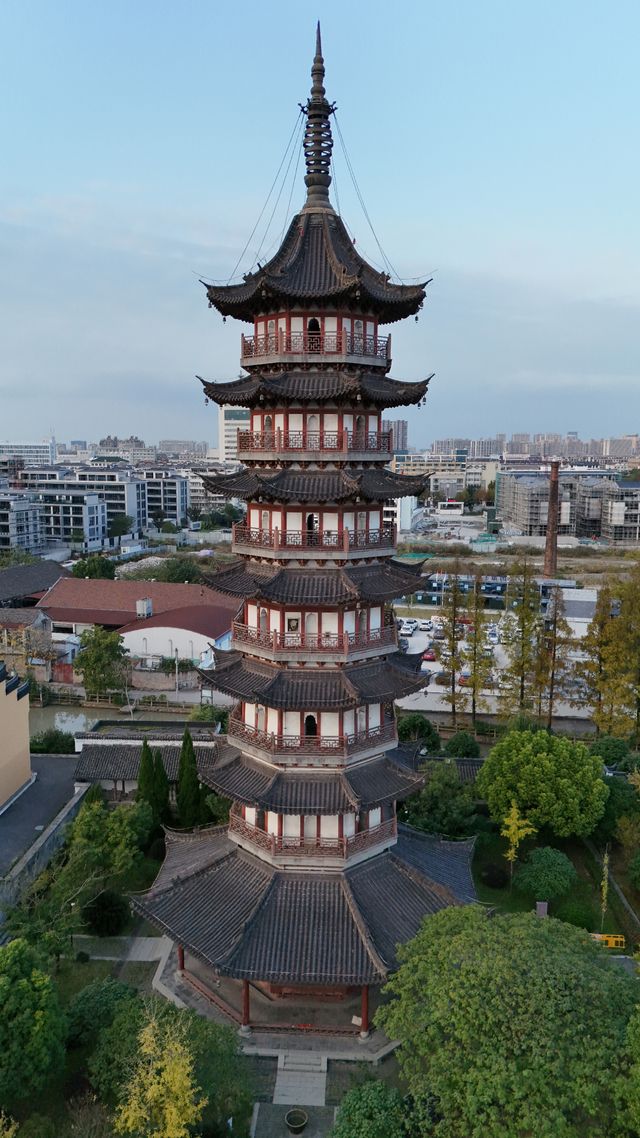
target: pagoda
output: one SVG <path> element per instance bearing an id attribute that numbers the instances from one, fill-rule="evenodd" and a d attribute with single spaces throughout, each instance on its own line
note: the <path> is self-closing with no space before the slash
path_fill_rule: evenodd
<path id="1" fill-rule="evenodd" d="M 253 327 L 241 341 L 242 378 L 227 382 L 202 381 L 208 400 L 250 409 L 249 429 L 238 433 L 239 472 L 206 478 L 208 490 L 247 501 L 247 519 L 233 528 L 232 547 L 237 559 L 211 576 L 209 584 L 239 601 L 231 651 L 214 651 L 215 667 L 202 673 L 203 683 L 235 699 L 227 731 L 200 774 L 204 783 L 232 801 L 228 827 L 209 827 L 192 834 L 168 833 L 166 861 L 153 887 L 133 905 L 178 944 L 178 966 L 184 977 L 235 1017 L 245 1032 L 255 1025 L 286 1025 L 313 1026 L 324 1000 L 336 1000 L 331 1029 L 369 1033 L 369 990 L 381 986 L 395 965 L 397 945 L 414 935 L 426 914 L 474 899 L 468 842 L 447 842 L 397 824 L 396 804 L 421 787 L 414 749 L 399 748 L 393 702 L 426 686 L 420 657 L 400 653 L 390 600 L 416 588 L 418 571 L 395 559 L 396 531 L 382 516 L 386 501 L 425 490 L 425 479 L 390 472 L 391 440 L 381 421 L 384 408 L 421 404 L 430 379 L 409 383 L 390 379 L 391 339 L 381 328 L 419 312 L 427 284 L 399 285 L 364 261 L 329 199 L 332 107 L 326 97 L 319 27 L 304 138 L 306 199 L 274 257 L 238 284 L 205 286 L 210 307 Z"/>

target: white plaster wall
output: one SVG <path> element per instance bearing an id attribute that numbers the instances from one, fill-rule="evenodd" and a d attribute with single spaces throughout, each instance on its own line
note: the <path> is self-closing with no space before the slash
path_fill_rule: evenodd
<path id="1" fill-rule="evenodd" d="M 278 710 L 273 708 L 267 708 L 267 730 L 277 735 L 278 727 Z"/>
<path id="2" fill-rule="evenodd" d="M 373 704 L 369 706 L 369 728 L 374 728 L 379 726 L 381 721 L 381 709 L 379 704 Z"/>
<path id="3" fill-rule="evenodd" d="M 256 705 L 246 702 L 244 712 L 244 720 L 245 724 L 251 727 L 255 727 L 256 717 Z"/>
<path id="4" fill-rule="evenodd" d="M 355 718 L 354 709 L 349 709 L 343 712 L 343 730 L 345 735 L 349 735 L 354 733 Z"/>
<path id="5" fill-rule="evenodd" d="M 322 615 L 322 632 L 324 633 L 337 634 L 338 630 L 338 614 L 335 612 L 324 612 Z"/>
<path id="6" fill-rule="evenodd" d="M 320 727 L 322 736 L 325 737 L 337 736 L 339 733 L 339 713 L 334 711 L 323 711 L 321 714 L 321 722 Z"/>
<path id="7" fill-rule="evenodd" d="M 337 413 L 326 413 L 324 420 L 324 427 L 325 431 L 329 431 L 333 432 L 338 430 L 338 417 Z"/>
<path id="8" fill-rule="evenodd" d="M 255 826 L 256 822 L 256 809 L 251 807 L 246 807 L 245 812 L 245 816 L 246 822 L 250 825 Z"/>
<path id="9" fill-rule="evenodd" d="M 338 514 L 337 513 L 324 513 L 323 518 L 323 530 L 338 531 Z"/>
<path id="10" fill-rule="evenodd" d="M 298 511 L 287 511 L 286 520 L 286 527 L 288 532 L 301 532 L 302 528 L 302 513 Z"/>
<path id="11" fill-rule="evenodd" d="M 302 431 L 303 425 L 303 417 L 302 413 L 294 413 L 290 412 L 289 417 L 289 431 L 292 432 Z"/>
<path id="12" fill-rule="evenodd" d="M 285 837 L 298 838 L 300 834 L 300 820 L 299 816 L 293 815 L 284 815 L 283 822 L 283 836 Z"/>
<path id="13" fill-rule="evenodd" d="M 380 825 L 381 821 L 381 807 L 376 807 L 370 811 L 369 816 L 369 826 L 371 829 Z"/>
<path id="14" fill-rule="evenodd" d="M 332 839 L 337 839 L 338 835 L 338 816 L 323 815 L 321 818 L 321 837 Z"/>
<path id="15" fill-rule="evenodd" d="M 355 633 L 355 624 L 356 616 L 355 611 L 344 612 L 344 628 L 345 632 L 350 633 Z"/>
<path id="16" fill-rule="evenodd" d="M 122 638 L 125 649 L 134 657 L 152 656 L 173 657 L 177 649 L 180 658 L 200 661 L 202 654 L 209 652 L 209 644 L 212 638 L 201 634 L 171 626 L 163 627 L 147 627 L 142 620 L 140 628 L 123 634 Z M 218 638 L 215 643 L 220 645 L 222 638 Z M 229 621 L 229 632 L 231 625 L 231 615 Z"/>
<path id="17" fill-rule="evenodd" d="M 250 603 L 247 608 L 247 619 L 248 625 L 252 628 L 258 628 L 258 609 L 256 604 L 252 604 Z"/>
<path id="18" fill-rule="evenodd" d="M 375 606 L 370 609 L 370 629 L 375 630 L 379 629 L 381 626 L 381 611 L 380 607 Z"/>
<path id="19" fill-rule="evenodd" d="M 315 840 L 317 833 L 317 822 L 315 814 L 314 816 L 305 816 L 304 821 L 304 840 L 311 841 Z"/>
<path id="20" fill-rule="evenodd" d="M 355 814 L 351 813 L 343 815 L 343 832 L 345 837 L 352 837 L 355 833 Z"/>
<path id="21" fill-rule="evenodd" d="M 273 835 L 277 835 L 278 831 L 278 815 L 272 812 L 267 812 L 266 818 L 267 832 Z"/>
<path id="22" fill-rule="evenodd" d="M 284 735 L 298 735 L 300 732 L 300 714 L 296 711 L 285 711 L 283 719 L 284 721 Z"/>

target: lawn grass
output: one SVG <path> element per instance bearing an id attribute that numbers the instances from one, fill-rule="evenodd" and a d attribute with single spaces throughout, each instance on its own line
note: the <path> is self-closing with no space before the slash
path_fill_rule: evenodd
<path id="1" fill-rule="evenodd" d="M 551 846 L 561 850 L 570 858 L 578 875 L 578 882 L 572 889 L 569 896 L 549 904 L 549 914 L 563 920 L 573 907 L 584 906 L 586 917 L 591 909 L 588 931 L 622 933 L 626 937 L 628 949 L 639 939 L 639 932 L 617 897 L 613 889 L 609 888 L 607 912 L 602 923 L 600 904 L 601 868 L 582 841 L 575 839 L 563 841 L 543 833 L 535 842 L 530 839 L 523 844 L 520 851 L 520 861 L 536 846 Z M 496 831 L 479 835 L 472 868 L 478 900 L 504 913 L 530 912 L 534 907 L 533 899 L 515 888 L 494 889 L 483 883 L 481 875 L 482 869 L 490 863 L 508 866 L 505 857 L 507 842 Z"/>

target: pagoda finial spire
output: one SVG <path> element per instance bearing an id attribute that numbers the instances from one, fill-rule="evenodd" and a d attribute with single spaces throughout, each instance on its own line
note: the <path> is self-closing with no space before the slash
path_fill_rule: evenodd
<path id="1" fill-rule="evenodd" d="M 318 20 L 316 35 L 316 50 L 311 72 L 312 82 L 310 96 L 303 110 L 307 117 L 307 123 L 304 139 L 304 150 L 306 165 L 305 183 L 307 187 L 307 197 L 305 208 L 330 208 L 328 189 L 331 182 L 330 166 L 333 143 L 329 118 L 335 107 L 327 102 L 324 84 L 325 71 L 322 50 L 320 24 Z"/>

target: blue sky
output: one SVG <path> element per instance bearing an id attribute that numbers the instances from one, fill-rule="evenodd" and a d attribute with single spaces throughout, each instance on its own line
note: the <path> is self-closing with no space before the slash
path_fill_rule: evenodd
<path id="1" fill-rule="evenodd" d="M 370 216 L 388 258 L 403 279 L 434 275 L 420 321 L 393 327 L 394 376 L 411 379 L 436 371 L 426 408 L 411 412 L 412 440 L 418 446 L 435 437 L 519 430 L 579 430 L 585 438 L 640 430 L 640 150 L 638 143 L 640 4 L 581 0 L 477 0 L 338 3 L 328 0 L 232 5 L 212 0 L 4 0 L 0 7 L 3 59 L 0 106 L 0 439 L 41 437 L 53 426 L 61 439 L 114 433 L 215 439 L 215 411 L 204 407 L 195 373 L 221 379 L 237 375 L 241 326 L 208 311 L 198 277 L 228 279 L 264 203 L 308 87 L 316 17 L 321 17 L 329 97 L 338 103 L 338 118 Z M 363 254 L 381 260 L 337 144 L 334 149 L 341 211 Z M 282 233 L 293 167 L 261 256 Z M 248 271 L 263 236 L 264 221 L 239 268 Z M 304 189 L 299 167 L 289 213 L 302 204 Z"/>

